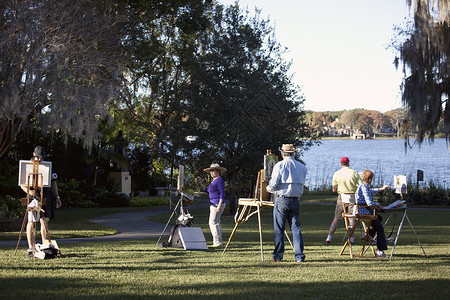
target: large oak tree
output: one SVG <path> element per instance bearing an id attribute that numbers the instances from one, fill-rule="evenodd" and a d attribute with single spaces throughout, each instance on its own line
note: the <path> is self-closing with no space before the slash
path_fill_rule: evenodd
<path id="1" fill-rule="evenodd" d="M 120 41 L 122 37 L 121 20 L 113 1 L 31 0 L 6 0 L 0 3 L 0 155 L 4 153 L 14 140 L 22 126 L 28 121 L 38 122 L 44 133 L 54 130 L 81 140 L 87 148 L 99 139 L 98 120 L 106 115 L 105 108 L 113 93 L 114 85 L 120 70 Z"/>
<path id="2" fill-rule="evenodd" d="M 217 6 L 212 18 L 212 27 L 202 38 L 202 47 L 195 52 L 192 61 L 191 79 L 187 98 L 191 107 L 189 117 L 197 125 L 190 133 L 198 138 L 193 142 L 195 156 L 199 159 L 201 167 L 207 167 L 211 163 L 219 163 L 227 168 L 227 176 L 230 188 L 230 211 L 234 212 L 236 208 L 235 199 L 239 192 L 248 188 L 243 185 L 256 179 L 257 172 L 262 168 L 263 156 L 268 149 L 277 152 L 282 143 L 293 143 L 297 146 L 307 147 L 308 143 L 300 139 L 309 135 L 304 120 L 304 114 L 302 108 L 303 99 L 298 86 L 294 85 L 288 73 L 291 64 L 283 59 L 284 48 L 276 41 L 274 30 L 269 21 L 261 19 L 258 13 L 253 18 L 242 11 L 237 4 L 229 7 Z"/>
<path id="3" fill-rule="evenodd" d="M 123 130 L 134 147 L 148 152 L 149 173 L 153 174 L 155 170 L 152 160 L 160 158 L 176 163 L 180 159 L 177 155 L 185 143 L 186 129 L 187 101 L 184 91 L 190 83 L 190 65 L 186 60 L 199 46 L 199 34 L 208 27 L 209 21 L 206 15 L 212 4 L 211 0 L 197 1 L 180 0 L 178 1 L 128 1 L 122 10 L 127 14 L 126 33 L 123 44 L 125 51 L 128 55 L 128 60 L 123 77 L 122 85 L 118 92 L 120 100 L 113 107 L 112 112 L 119 122 L 118 127 Z"/>

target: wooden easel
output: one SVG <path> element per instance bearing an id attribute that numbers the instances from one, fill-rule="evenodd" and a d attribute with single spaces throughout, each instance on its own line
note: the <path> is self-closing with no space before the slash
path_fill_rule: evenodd
<path id="1" fill-rule="evenodd" d="M 258 173 L 257 182 L 256 184 L 254 198 L 239 198 L 238 203 L 239 206 L 243 206 L 240 214 L 237 220 L 234 228 L 224 249 L 222 254 L 225 254 L 226 251 L 231 241 L 231 240 L 240 224 L 248 220 L 252 216 L 256 214 L 258 215 L 258 220 L 260 241 L 261 255 L 261 260 L 264 261 L 263 246 L 262 233 L 261 214 L 261 210 L 265 207 L 273 207 L 274 203 L 270 199 L 270 194 L 265 190 L 269 182 L 264 180 L 264 170 L 260 170 Z M 291 241 L 286 231 L 285 230 L 285 234 L 292 248 L 293 246 Z M 257 209 L 252 212 L 253 208 Z"/>
<path id="2" fill-rule="evenodd" d="M 28 173 L 27 184 L 27 194 L 26 198 L 22 198 L 22 205 L 25 205 L 27 207 L 23 221 L 17 244 L 15 250 L 15 254 L 17 252 L 24 229 L 27 223 L 28 217 L 29 212 L 37 214 L 41 212 L 42 206 L 45 205 L 45 200 L 43 190 L 43 183 L 44 181 L 43 174 L 39 172 L 39 166 L 41 158 L 34 156 L 33 159 L 32 173 Z M 30 194 L 32 190 L 35 191 L 39 190 L 40 195 L 34 195 L 38 200 L 38 207 L 30 207 L 28 206 L 32 200 L 32 198 Z M 35 252 L 36 230 L 36 222 L 33 222 L 32 235 L 33 259 L 35 259 Z M 51 241 L 48 231 L 47 231 L 47 234 L 49 245 Z M 41 230 L 47 230 L 46 228 L 41 228 Z M 41 242 L 44 243 L 44 241 Z"/>

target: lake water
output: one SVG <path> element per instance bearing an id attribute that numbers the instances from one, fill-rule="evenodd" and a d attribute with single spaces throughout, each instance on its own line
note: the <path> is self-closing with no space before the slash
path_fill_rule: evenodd
<path id="1" fill-rule="evenodd" d="M 304 153 L 302 157 L 307 166 L 308 170 L 306 185 L 311 189 L 326 187 L 331 187 L 332 177 L 335 171 L 340 169 L 340 159 L 346 155 L 350 160 L 350 167 L 360 172 L 367 168 L 376 174 L 372 185 L 377 186 L 387 184 L 393 186 L 394 175 L 407 175 L 408 184 L 416 185 L 417 177 L 417 170 L 422 170 L 424 179 L 423 184 L 433 183 L 444 188 L 450 188 L 450 152 L 445 139 L 437 139 L 431 144 L 425 141 L 420 148 L 417 144 L 412 148 L 408 148 L 406 154 L 404 148 L 404 141 L 397 139 L 370 139 L 366 140 L 323 140 L 321 145 L 314 146 Z"/>

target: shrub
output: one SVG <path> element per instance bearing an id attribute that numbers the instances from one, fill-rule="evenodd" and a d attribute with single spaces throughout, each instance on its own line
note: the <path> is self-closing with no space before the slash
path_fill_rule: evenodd
<path id="1" fill-rule="evenodd" d="M 142 197 L 138 196 L 130 199 L 130 206 L 133 207 L 148 207 L 155 206 L 168 205 L 169 203 L 169 198 L 167 197 Z"/>
<path id="2" fill-rule="evenodd" d="M 99 205 L 88 198 L 88 192 L 89 187 L 86 186 L 85 182 L 81 181 L 81 182 L 73 178 L 66 182 L 58 182 L 58 192 L 61 198 L 64 207 L 77 208 L 87 208 L 96 207 Z"/>
<path id="3" fill-rule="evenodd" d="M 26 193 L 22 191 L 22 189 L 18 186 L 18 182 L 17 178 L 0 176 L 0 195 L 4 196 L 5 195 L 11 195 L 14 197 L 18 197 L 26 195 Z"/>
<path id="4" fill-rule="evenodd" d="M 449 191 L 441 187 L 437 187 L 431 183 L 429 187 L 419 188 L 412 188 L 408 189 L 408 193 L 406 196 L 407 202 L 413 205 L 433 205 L 446 206 L 450 205 L 450 195 Z"/>
<path id="5" fill-rule="evenodd" d="M 93 201 L 94 201 L 101 207 L 126 207 L 130 206 L 130 199 L 127 195 L 118 193 L 115 191 L 110 191 L 102 189 L 96 189 L 95 195 Z"/>
<path id="6" fill-rule="evenodd" d="M 128 207 L 129 205 L 130 197 L 124 194 L 117 193 L 116 189 L 109 187 L 111 189 L 99 188 L 88 185 L 85 181 L 79 181 L 73 178 L 66 182 L 58 182 L 58 190 L 64 207 L 77 208 L 107 207 Z"/>
<path id="7" fill-rule="evenodd" d="M 395 190 L 393 189 L 387 189 L 385 190 L 380 192 L 376 194 L 378 198 L 378 202 L 384 205 L 387 205 L 399 199 L 400 197 L 400 195 L 395 193 Z"/>
<path id="8" fill-rule="evenodd" d="M 15 198 L 9 195 L 5 195 L 7 196 L 0 197 L 0 219 L 12 218 L 16 218 L 23 217 L 25 212 L 25 206 L 21 206 L 21 200 L 17 198 Z"/>

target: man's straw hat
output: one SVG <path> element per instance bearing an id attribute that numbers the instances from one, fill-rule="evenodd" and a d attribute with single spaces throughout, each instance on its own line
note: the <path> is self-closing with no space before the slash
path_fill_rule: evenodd
<path id="1" fill-rule="evenodd" d="M 292 153 L 296 151 L 295 150 L 293 146 L 293 144 L 283 144 L 281 148 L 279 148 L 279 151 L 284 152 Z"/>

